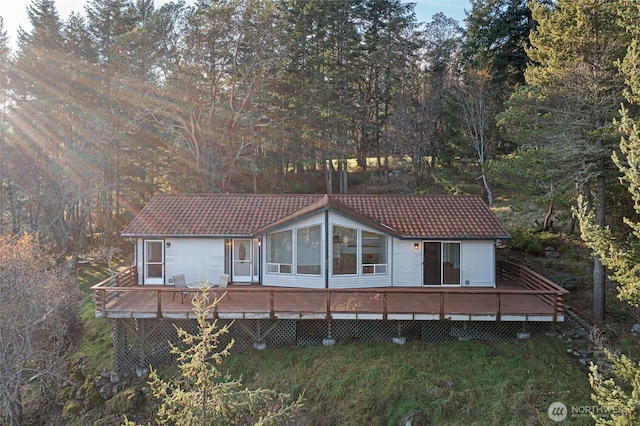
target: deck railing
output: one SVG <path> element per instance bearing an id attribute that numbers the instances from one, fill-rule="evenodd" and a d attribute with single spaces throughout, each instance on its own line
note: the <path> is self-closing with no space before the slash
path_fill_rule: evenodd
<path id="1" fill-rule="evenodd" d="M 512 261 L 500 257 L 496 266 L 496 273 L 499 279 L 519 284 L 520 288 L 424 287 L 398 287 L 331 289 L 311 289 L 257 286 L 232 286 L 225 289 L 212 288 L 208 290 L 210 300 L 215 300 L 227 294 L 220 304 L 213 308 L 212 317 L 222 316 L 244 318 L 327 318 L 378 319 L 446 319 L 456 315 L 465 315 L 471 318 L 485 316 L 493 317 L 498 321 L 509 315 L 517 314 L 526 317 L 528 313 L 514 310 L 520 296 L 534 297 L 542 302 L 543 312 L 538 311 L 531 314 L 551 316 L 553 321 L 558 321 L 558 316 L 564 314 L 563 295 L 568 292 L 540 275 Z M 181 297 L 180 292 L 185 290 L 167 286 L 137 286 L 137 270 L 133 267 L 92 287 L 96 291 L 96 317 L 162 317 L 181 315 L 189 318 L 191 303 L 177 306 L 181 311 L 177 313 L 175 304 L 168 306 L 173 299 Z M 141 302 L 125 308 L 119 303 L 125 299 L 124 295 L 136 295 Z"/>
<path id="2" fill-rule="evenodd" d="M 554 282 L 526 267 L 519 264 L 502 256 L 498 256 L 496 264 L 496 273 L 498 278 L 517 283 L 526 289 L 537 290 L 545 290 L 546 292 L 537 295 L 542 301 L 551 306 L 555 306 L 555 311 L 561 314 L 564 310 L 564 296 L 568 291 L 554 283 Z"/>
<path id="3" fill-rule="evenodd" d="M 122 288 L 137 288 L 137 274 L 135 266 L 132 266 L 122 272 L 107 279 L 92 287 L 95 291 L 96 307 L 96 314 L 99 312 L 104 312 L 108 303 L 119 297 L 121 293 L 118 290 Z M 110 292 L 109 289 L 115 290 Z"/>

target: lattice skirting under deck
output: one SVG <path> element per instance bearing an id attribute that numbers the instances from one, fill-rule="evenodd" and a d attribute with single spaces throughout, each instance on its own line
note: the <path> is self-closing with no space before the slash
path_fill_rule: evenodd
<path id="1" fill-rule="evenodd" d="M 219 347 L 225 347 L 233 337 L 235 341 L 232 350 L 236 352 L 253 348 L 255 343 L 262 343 L 269 347 L 281 347 L 291 345 L 321 345 L 325 339 L 332 339 L 339 343 L 360 342 L 391 342 L 394 337 L 405 337 L 407 341 L 439 342 L 437 341 L 474 339 L 483 340 L 507 340 L 515 338 L 518 333 L 540 334 L 548 331 L 553 324 L 546 322 L 513 322 L 411 321 L 323 320 L 236 320 L 232 323 L 228 320 L 218 320 L 219 327 L 231 323 L 229 334 L 222 336 Z M 180 327 L 193 334 L 197 334 L 197 322 L 192 320 L 147 319 L 113 319 L 114 371 L 119 372 L 133 371 L 136 367 L 152 365 L 157 366 L 174 362 L 168 343 L 180 344 L 175 327 Z"/>

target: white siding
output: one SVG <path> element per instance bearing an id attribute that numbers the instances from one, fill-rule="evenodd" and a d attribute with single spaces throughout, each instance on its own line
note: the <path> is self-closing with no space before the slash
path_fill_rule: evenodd
<path id="1" fill-rule="evenodd" d="M 463 241 L 461 245 L 461 260 L 462 264 L 461 281 L 461 286 L 495 287 L 495 245 L 493 241 L 483 241 Z M 466 284 L 467 280 L 470 283 Z"/>
<path id="2" fill-rule="evenodd" d="M 401 240 L 393 238 L 393 286 L 422 286 L 423 264 L 422 242 L 418 240 Z M 414 245 L 417 241 L 419 248 L 414 250 Z"/>
<path id="3" fill-rule="evenodd" d="M 165 243 L 170 243 L 170 247 L 165 248 L 165 280 L 168 284 L 170 278 L 174 275 L 180 274 L 184 274 L 187 282 L 208 281 L 211 285 L 219 283 L 220 275 L 224 273 L 224 239 L 218 238 L 167 238 Z"/>
<path id="4" fill-rule="evenodd" d="M 138 284 L 144 284 L 144 279 L 143 272 L 144 274 L 143 251 L 143 238 L 139 238 L 136 240 L 135 259 L 135 263 L 137 266 L 137 270 Z"/>
<path id="5" fill-rule="evenodd" d="M 377 230 L 333 212 L 329 213 L 329 229 L 325 228 L 325 213 L 323 212 L 294 223 L 291 227 L 278 230 L 292 229 L 295 247 L 296 229 L 317 225 L 321 225 L 321 239 L 323 250 L 321 261 L 321 276 L 305 275 L 296 275 L 295 268 L 291 274 L 266 274 L 266 243 L 261 246 L 262 285 L 304 288 L 325 288 L 328 269 L 329 288 L 354 288 L 400 286 L 422 286 L 423 263 L 422 240 L 402 240 L 389 236 L 387 240 L 387 274 L 363 274 L 359 263 L 357 275 L 332 276 L 333 243 L 328 246 L 329 265 L 327 265 L 324 248 L 327 242 L 327 234 L 332 239 L 332 225 L 337 225 L 357 229 L 360 240 L 362 230 L 381 233 Z M 165 247 L 165 280 L 166 284 L 174 274 L 185 274 L 186 282 L 207 281 L 213 284 L 218 282 L 220 275 L 224 272 L 225 252 L 225 240 L 221 238 L 166 238 L 165 242 L 170 243 L 170 247 Z M 493 241 L 461 241 L 461 286 L 495 287 L 495 246 Z M 138 266 L 138 282 L 143 284 L 143 252 L 144 238 L 139 238 L 136 243 L 136 262 Z M 362 257 L 361 244 L 359 244 L 358 260 Z M 293 261 L 296 266 L 296 253 L 294 248 Z M 419 249 L 413 248 L 418 241 Z"/>
<path id="6" fill-rule="evenodd" d="M 461 286 L 495 287 L 495 248 L 493 241 L 472 241 L 462 240 L 461 245 Z M 393 286 L 421 286 L 423 282 L 423 252 L 422 241 L 416 240 L 403 240 L 393 239 Z M 417 241 L 420 246 L 418 250 L 413 248 Z"/>

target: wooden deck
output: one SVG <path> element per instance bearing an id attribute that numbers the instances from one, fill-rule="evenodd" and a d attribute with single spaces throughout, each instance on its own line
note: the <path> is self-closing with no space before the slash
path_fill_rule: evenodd
<path id="1" fill-rule="evenodd" d="M 211 313 L 212 317 L 224 319 L 336 319 L 425 321 L 434 320 L 505 321 L 564 321 L 563 296 L 566 291 L 545 278 L 528 269 L 502 259 L 497 266 L 498 284 L 496 288 L 445 287 L 392 287 L 357 289 L 309 289 L 238 285 L 231 284 L 228 288 L 220 290 L 213 288 L 208 291 L 210 300 L 221 299 Z M 195 318 L 190 297 L 181 298 L 180 291 L 171 286 L 140 286 L 135 284 L 135 267 L 117 276 L 109 279 L 93 287 L 96 293 L 96 317 L 111 318 Z"/>

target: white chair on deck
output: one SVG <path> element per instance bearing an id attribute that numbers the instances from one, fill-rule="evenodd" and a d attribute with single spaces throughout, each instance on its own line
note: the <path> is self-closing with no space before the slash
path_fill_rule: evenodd
<path id="1" fill-rule="evenodd" d="M 185 276 L 184 274 L 177 274 L 179 275 L 174 275 L 173 278 L 174 285 L 176 289 L 183 289 L 187 290 L 188 289 L 186 281 Z M 185 302 L 184 301 L 184 297 L 186 296 L 190 296 L 191 295 L 191 291 L 180 291 L 181 297 L 181 303 Z M 174 292 L 173 296 L 172 301 L 176 299 L 175 298 L 177 292 Z"/>
<path id="2" fill-rule="evenodd" d="M 223 274 L 220 276 L 220 280 L 218 284 L 216 285 L 220 288 L 226 288 L 228 285 L 229 284 L 230 276 L 229 274 Z"/>
<path id="3" fill-rule="evenodd" d="M 228 285 L 230 280 L 230 275 L 228 274 L 221 274 L 220 278 L 219 283 L 214 285 L 214 287 L 218 287 L 219 289 L 226 288 L 227 288 Z M 225 292 L 226 296 L 230 301 L 230 297 L 228 293 L 229 292 Z"/>

